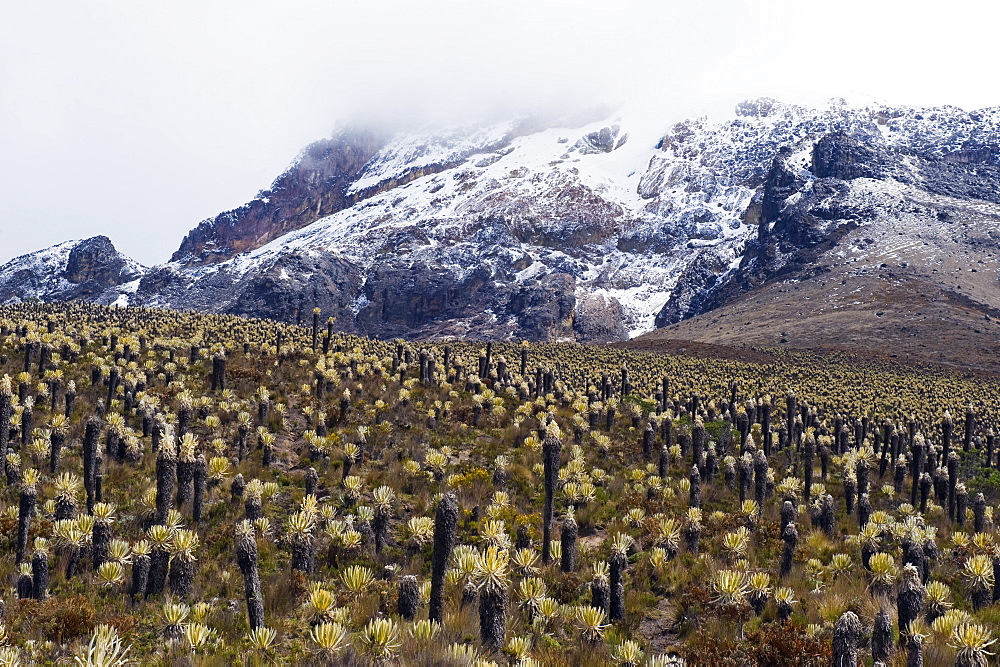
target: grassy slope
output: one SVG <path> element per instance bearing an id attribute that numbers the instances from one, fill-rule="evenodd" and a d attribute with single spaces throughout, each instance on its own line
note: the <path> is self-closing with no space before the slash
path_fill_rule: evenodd
<path id="1" fill-rule="evenodd" d="M 735 346 L 743 345 L 800 349 L 837 349 L 917 363 L 930 363 L 997 374 L 1000 370 L 1000 293 L 997 289 L 997 264 L 1000 259 L 1000 222 L 990 205 L 953 199 L 910 190 L 900 213 L 865 223 L 847 233 L 837 244 L 817 257 L 807 256 L 800 269 L 775 278 L 719 308 L 635 339 L 631 346 L 642 350 L 674 346 L 666 340 L 680 340 Z"/>
<path id="2" fill-rule="evenodd" d="M 316 659 L 309 633 L 308 588 L 319 585 L 333 593 L 350 644 L 335 660 L 364 663 L 366 651 L 359 633 L 374 616 L 395 614 L 397 583 L 379 578 L 385 567 L 429 581 L 431 546 L 411 546 L 405 524 L 414 517 L 433 517 L 437 494 L 450 490 L 459 497 L 459 543 L 478 548 L 515 539 L 518 526 L 526 526 L 534 551 L 540 551 L 542 483 L 539 419 L 552 413 L 563 432 L 561 467 L 568 481 L 594 484 L 594 499 L 575 508 L 580 535 L 578 564 L 571 574 L 538 564 L 534 573 L 559 612 L 529 624 L 517 589 L 525 574 L 512 567 L 507 637 L 530 637 L 530 655 L 545 664 L 610 664 L 625 639 L 636 641 L 648 655 L 676 650 L 697 664 L 828 664 L 832 620 L 852 608 L 869 624 L 879 604 L 867 594 L 868 576 L 858 564 L 857 519 L 844 513 L 842 474 L 854 459 L 832 459 L 826 484 L 838 512 L 833 536 L 812 528 L 804 504 L 797 519 L 800 538 L 792 575 L 780 583 L 793 589 L 797 602 L 791 624 L 777 623 L 773 599 L 758 618 L 744 605 L 735 610 L 719 607 L 711 581 L 721 569 L 768 573 L 777 585 L 779 497 L 768 496 L 742 558 L 723 548 L 723 537 L 745 523 L 736 494 L 721 475 L 703 485 L 703 531 L 699 555 L 681 547 L 676 559 L 656 566 L 654 549 L 669 542 L 659 530 L 661 518 L 686 522 L 691 455 L 675 451 L 665 480 L 642 458 L 641 434 L 654 406 L 651 393 L 665 375 L 675 400 L 674 437 L 692 425 L 682 406 L 697 391 L 709 433 L 717 441 L 724 435 L 719 413 L 738 381 L 738 403 L 770 393 L 775 403 L 771 426 L 779 426 L 788 389 L 817 409 L 827 427 L 837 415 L 890 419 L 901 426 L 912 415 L 929 440 L 938 441 L 941 415 L 949 409 L 960 424 L 967 402 L 981 415 L 980 435 L 1000 409 L 996 381 L 831 354 L 779 353 L 742 358 L 689 357 L 570 345 L 528 346 L 528 375 L 539 367 L 556 370 L 559 398 L 522 398 L 518 345 L 496 344 L 493 365 L 503 357 L 515 377 L 487 393 L 459 369 L 425 387 L 416 380 L 417 346 L 406 350 L 413 356 L 402 387 L 393 366 L 394 345 L 335 335 L 330 355 L 311 352 L 309 330 L 256 321 L 152 311 L 22 307 L 0 309 L 0 324 L 9 331 L 0 344 L 17 395 L 25 338 L 10 329 L 29 323 L 28 337 L 69 353 L 52 364 L 61 374 L 60 396 L 71 379 L 78 388 L 61 469 L 81 475 L 80 443 L 85 422 L 108 387 L 89 382 L 95 365 L 104 376 L 127 344 L 137 358 L 117 361 L 128 381 L 149 378 L 145 394 L 159 398 L 157 411 L 174 423 L 184 389 L 195 399 L 191 429 L 207 456 L 234 457 L 239 412 L 256 416 L 258 387 L 268 388 L 272 411 L 263 428 L 277 436 L 275 465 L 264 469 L 255 434 L 246 460 L 234 460 L 225 481 L 209 488 L 203 524 L 191 525 L 191 506 L 180 508 L 184 524 L 200 535 L 193 592 L 187 603 L 207 603 L 196 615 L 216 633 L 212 642 L 197 653 L 163 642 L 162 595 L 130 603 L 121 584 L 102 586 L 94 571 L 65 580 L 65 557 L 56 540 L 50 541 L 51 597 L 44 603 L 7 596 L 6 633 L 23 658 L 50 662 L 78 651 L 96 623 L 111 623 L 127 636 L 134 656 L 144 663 L 303 662 Z M 257 537 L 267 625 L 277 631 L 277 642 L 267 650 L 254 649 L 246 640 L 247 620 L 232 536 L 245 508 L 231 497 L 228 484 L 236 473 L 278 485 L 263 505 L 270 527 Z M 625 576 L 626 617 L 604 630 L 605 641 L 585 646 L 573 610 L 590 602 L 589 583 L 596 564 L 610 560 L 611 537 L 622 532 L 634 539 Z M 451 647 L 457 643 L 479 651 L 476 604 L 461 605 L 464 574 L 449 576 L 444 626 L 434 640 L 417 640 L 397 617 L 399 654 L 407 664 L 466 664 Z M 105 457 L 104 498 L 117 506 L 114 537 L 136 542 L 149 522 L 148 491 L 155 479 L 155 457 L 148 437 L 138 437 L 145 454 L 137 465 Z M 319 474 L 315 573 L 291 573 L 285 523 L 304 501 L 304 471 L 312 464 Z M 321 525 L 357 520 L 383 484 L 394 491 L 387 547 L 377 556 L 369 543 L 353 549 Z M 606 373 L 614 386 L 623 363 L 629 369 L 634 395 L 618 403 L 614 425 L 580 429 L 576 446 L 574 416 L 585 409 L 587 385 Z M 933 578 L 949 584 L 955 606 L 970 611 L 966 582 L 959 573 L 973 547 L 952 545 L 954 526 L 932 502 L 925 521 L 936 529 L 941 553 Z M 55 491 L 42 447 L 17 448 L 22 466 L 40 470 L 39 515 L 32 521 L 31 537 L 52 537 L 51 506 Z M 0 515 L 0 576 L 14 585 L 18 487 L 0 490 L 7 511 Z M 997 477 L 981 469 L 982 452 L 963 453 L 962 475 L 973 492 L 983 488 L 992 508 L 999 501 Z M 902 522 L 908 495 L 885 494 L 875 466 L 871 494 L 873 507 Z M 345 444 L 360 443 L 366 455 L 351 468 L 360 485 L 357 502 L 349 502 L 341 485 Z M 213 345 L 228 348 L 228 393 L 208 391 Z M 803 473 L 799 455 L 788 449 L 769 457 L 774 483 Z M 349 592 L 342 575 L 352 564 L 367 567 L 377 578 L 360 592 Z M 316 429 L 321 411 L 330 430 L 315 463 L 310 463 L 307 431 Z M 944 636 L 933 635 L 927 664 L 948 664 L 955 654 Z M 452 363 L 475 370 L 482 346 L 456 343 Z M 506 501 L 495 495 L 494 474 L 498 455 L 506 456 Z M 110 405 L 141 436 L 141 417 L 124 409 L 122 393 Z M 855 565 L 836 576 L 829 566 L 834 553 L 849 553 Z M 34 409 L 34 425 L 45 428 L 52 417 L 43 394 Z M 569 502 L 565 486 L 556 492 L 555 537 Z M 999 621 L 996 605 L 974 614 L 986 626 Z M 881 546 L 899 561 L 898 539 L 886 536 Z M 28 394 L 39 394 L 37 363 L 27 379 Z M 317 370 L 329 385 L 322 400 L 314 395 Z M 441 372 L 443 349 L 428 346 Z M 203 347 L 193 363 L 188 363 L 192 341 Z M 340 412 L 345 389 L 351 397 L 347 414 Z M 280 330 L 285 344 L 280 352 L 272 347 Z M 488 405 L 475 424 L 474 404 Z M 814 481 L 821 482 L 818 456 Z M 49 320 L 57 332 L 43 333 Z"/>

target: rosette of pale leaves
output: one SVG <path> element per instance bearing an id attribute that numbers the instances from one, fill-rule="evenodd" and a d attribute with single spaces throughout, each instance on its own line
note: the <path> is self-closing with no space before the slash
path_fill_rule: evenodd
<path id="1" fill-rule="evenodd" d="M 434 523 L 434 519 L 430 517 L 411 517 L 403 527 L 401 532 L 405 541 L 415 548 L 420 548 L 429 543 L 433 540 Z"/>
<path id="2" fill-rule="evenodd" d="M 441 626 L 437 623 L 428 619 L 423 619 L 413 623 L 408 630 L 408 634 L 415 640 L 420 643 L 427 643 L 435 639 L 440 632 Z"/>
<path id="3" fill-rule="evenodd" d="M 587 605 L 580 608 L 577 614 L 577 620 L 581 628 L 581 635 L 585 641 L 596 644 L 602 642 L 604 638 L 604 631 L 608 626 L 606 613 L 602 609 Z"/>
<path id="4" fill-rule="evenodd" d="M 513 552 L 512 563 L 514 569 L 520 576 L 525 577 L 533 575 L 537 571 L 538 567 L 539 555 L 534 549 L 528 548 L 522 548 Z"/>
<path id="5" fill-rule="evenodd" d="M 341 575 L 341 580 L 352 596 L 360 596 L 374 581 L 374 575 L 371 569 L 362 565 L 353 565 L 346 568 Z"/>
<path id="6" fill-rule="evenodd" d="M 375 660 L 384 661 L 392 659 L 400 646 L 398 639 L 399 629 L 395 621 L 388 618 L 374 618 L 366 625 L 359 634 L 358 638 L 364 653 Z"/>
<path id="7" fill-rule="evenodd" d="M 315 625 L 311 628 L 309 636 L 315 646 L 313 650 L 327 659 L 331 659 L 348 647 L 348 632 L 341 624 L 333 622 L 324 622 Z"/>
<path id="8" fill-rule="evenodd" d="M 731 570 L 721 570 L 714 575 L 712 584 L 715 595 L 714 601 L 721 606 L 739 607 L 745 603 L 749 590 L 744 573 Z"/>
<path id="9" fill-rule="evenodd" d="M 98 571 L 101 587 L 110 587 L 122 583 L 125 578 L 125 568 L 120 562 L 114 561 L 105 561 L 98 567 Z"/>
<path id="10" fill-rule="evenodd" d="M 310 623 L 314 625 L 331 621 L 334 613 L 336 612 L 336 597 L 329 591 L 318 587 L 310 590 L 308 598 L 304 605 L 307 611 Z"/>
<path id="11" fill-rule="evenodd" d="M 872 577 L 871 587 L 873 591 L 884 591 L 891 587 L 895 581 L 898 573 L 898 569 L 894 559 L 890 554 L 883 552 L 877 552 L 871 556 L 869 563 Z"/>
<path id="12" fill-rule="evenodd" d="M 635 667 L 640 664 L 644 656 L 641 646 L 634 640 L 626 640 L 611 649 L 611 658 L 619 665 L 630 667 Z"/>
<path id="13" fill-rule="evenodd" d="M 520 636 L 518 637 L 512 637 L 505 646 L 504 651 L 512 660 L 519 664 L 530 658 L 529 652 L 532 646 L 532 638 L 529 636 Z"/>
<path id="14" fill-rule="evenodd" d="M 675 552 L 679 549 L 679 543 L 681 532 L 681 528 L 678 522 L 674 518 L 661 517 L 657 523 L 657 543 L 669 550 Z"/>
<path id="15" fill-rule="evenodd" d="M 724 548 L 729 555 L 731 559 L 741 558 L 745 556 L 748 548 L 750 534 L 748 529 L 744 526 L 740 526 L 736 531 L 724 535 L 722 542 Z"/>
<path id="16" fill-rule="evenodd" d="M 794 597 L 795 594 L 793 589 L 789 587 L 779 587 L 774 590 L 774 599 L 780 604 L 784 604 L 789 606 L 794 605 L 797 601 Z"/>
<path id="17" fill-rule="evenodd" d="M 941 616 L 935 619 L 931 625 L 933 632 L 942 637 L 947 638 L 952 637 L 956 629 L 965 624 L 971 622 L 972 618 L 970 614 L 964 610 L 954 609 L 950 609 Z"/>
<path id="18" fill-rule="evenodd" d="M 930 581 L 926 588 L 926 598 L 925 605 L 932 616 L 938 617 L 943 615 L 952 607 L 952 603 L 949 599 L 951 593 L 950 589 L 944 582 L 938 581 Z"/>
<path id="19" fill-rule="evenodd" d="M 984 588 L 991 587 L 994 582 L 994 576 L 992 560 L 988 555 L 980 554 L 971 557 L 965 562 L 962 573 L 969 583 L 970 587 L 977 588 Z"/>
<path id="20" fill-rule="evenodd" d="M 477 559 L 473 576 L 479 589 L 485 591 L 496 592 L 506 587 L 509 580 L 508 569 L 509 557 L 506 551 L 490 546 L 480 553 Z"/>
<path id="21" fill-rule="evenodd" d="M 853 563 L 850 555 L 843 553 L 837 553 L 832 556 L 829 568 L 830 570 L 835 576 L 847 573 L 852 569 Z"/>
<path id="22" fill-rule="evenodd" d="M 269 652 L 275 645 L 277 638 L 277 633 L 274 629 L 264 626 L 260 626 L 247 633 L 245 640 L 252 649 L 262 652 Z"/>
<path id="23" fill-rule="evenodd" d="M 73 657 L 74 664 L 83 667 L 87 667 L 99 665 L 109 667 L 118 667 L 134 663 L 127 657 L 131 647 L 123 645 L 120 637 L 114 627 L 106 625 L 98 625 L 94 630 L 88 643 L 84 648 Z"/>
<path id="24" fill-rule="evenodd" d="M 987 667 L 990 656 L 994 655 L 986 649 L 997 641 L 992 635 L 988 628 L 978 624 L 966 623 L 954 628 L 948 645 L 958 650 L 958 664 L 973 667 Z"/>
<path id="25" fill-rule="evenodd" d="M 193 622 L 185 625 L 183 635 L 191 650 L 196 652 L 202 650 L 212 643 L 216 636 L 216 631 L 201 622 Z"/>

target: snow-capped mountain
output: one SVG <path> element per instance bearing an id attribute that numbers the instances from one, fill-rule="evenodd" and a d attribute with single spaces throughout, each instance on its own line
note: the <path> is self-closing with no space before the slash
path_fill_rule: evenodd
<path id="1" fill-rule="evenodd" d="M 740 104 L 731 118 L 715 123 L 703 118 L 679 122 L 618 114 L 584 123 L 521 118 L 499 123 L 391 133 L 357 125 L 307 147 L 286 172 L 248 204 L 205 221 L 191 231 L 168 263 L 146 271 L 128 302 L 132 304 L 204 310 L 304 321 L 316 305 L 343 330 L 384 337 L 476 337 L 592 341 L 620 340 L 701 313 L 777 276 L 799 249 L 834 246 L 839 233 L 890 213 L 873 182 L 956 198 L 997 203 L 1000 159 L 1000 108 L 969 113 L 953 107 L 918 109 L 872 105 L 857 108 L 835 100 L 822 110 L 761 99 Z"/>
<path id="2" fill-rule="evenodd" d="M 0 303 L 16 303 L 35 300 L 47 302 L 74 300 L 84 300 L 107 305 L 114 304 L 124 305 L 129 295 L 135 291 L 146 268 L 116 250 L 108 238 L 103 235 L 87 239 L 66 241 L 42 250 L 17 257 L 0 267 Z"/>
<path id="3" fill-rule="evenodd" d="M 986 209 L 1000 213 L 1000 108 L 968 113 L 953 107 L 933 109 L 898 109 L 883 107 L 872 109 L 843 109 L 839 122 L 799 122 L 795 131 L 770 159 L 770 166 L 744 217 L 757 231 L 746 241 L 740 261 L 722 269 L 729 256 L 710 249 L 697 256 L 672 291 L 669 302 L 657 316 L 657 327 L 673 323 L 716 308 L 739 294 L 796 269 L 835 248 L 842 237 L 853 229 L 888 225 L 888 231 L 904 229 L 899 222 L 900 210 L 921 211 L 926 220 L 926 232 L 936 231 L 938 217 L 947 215 L 948 203 L 928 204 L 934 194 L 958 202 L 985 203 Z"/>

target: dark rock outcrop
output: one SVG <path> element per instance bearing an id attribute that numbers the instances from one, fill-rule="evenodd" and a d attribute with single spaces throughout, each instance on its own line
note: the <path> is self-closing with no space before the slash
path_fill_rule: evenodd
<path id="1" fill-rule="evenodd" d="M 308 322 L 313 307 L 319 307 L 326 316 L 334 316 L 349 326 L 352 319 L 351 305 L 362 284 L 360 267 L 336 255 L 326 256 L 292 254 L 286 256 L 265 272 L 252 275 L 241 283 L 236 297 L 226 309 L 227 313 L 299 323 Z"/>
<path id="2" fill-rule="evenodd" d="M 612 125 L 590 133 L 583 137 L 578 145 L 583 154 L 602 152 L 609 153 L 625 144 L 628 139 L 628 133 L 622 133 L 619 125 Z"/>
<path id="3" fill-rule="evenodd" d="M 141 277 L 146 269 L 118 252 L 106 236 L 96 236 L 82 241 L 69 241 L 32 253 L 18 257 L 0 267 L 0 302 L 24 301 L 36 299 L 47 302 L 82 300 L 108 304 L 115 302 L 123 292 L 118 288 Z"/>
<path id="4" fill-rule="evenodd" d="M 784 159 L 789 155 L 789 150 L 785 147 L 774 160 L 764 182 L 760 202 L 760 222 L 766 223 L 775 221 L 783 208 L 787 199 L 801 188 L 803 181 L 784 165 Z M 763 229 L 767 229 L 766 225 Z"/>
<path id="5" fill-rule="evenodd" d="M 294 323 L 307 322 L 313 307 L 319 307 L 325 316 L 335 316 L 338 330 L 386 339 L 458 337 L 541 340 L 561 339 L 594 342 L 625 339 L 623 307 L 612 297 L 590 296 L 577 300 L 577 279 L 567 273 L 555 273 L 518 283 L 510 281 L 503 262 L 481 262 L 460 274 L 423 262 L 408 263 L 404 254 L 368 268 L 335 253 L 293 253 L 282 256 L 265 271 L 240 276 L 226 271 L 211 272 L 195 281 L 169 265 L 155 268 L 143 278 L 132 304 L 147 305 L 151 299 L 163 299 L 196 310 L 269 318 Z"/>
<path id="6" fill-rule="evenodd" d="M 616 299 L 600 294 L 591 294 L 578 297 L 576 301 L 576 310 L 573 322 L 574 338 L 585 341 L 600 342 L 623 340 L 629 335 L 624 326 L 625 316 L 623 307 Z"/>
<path id="7" fill-rule="evenodd" d="M 817 178 L 834 178 L 844 180 L 850 180 L 858 178 L 883 178 L 891 174 L 886 157 L 869 145 L 843 131 L 838 131 L 826 135 L 817 142 L 813 150 L 812 161 L 812 171 Z"/>
<path id="8" fill-rule="evenodd" d="M 66 279 L 73 283 L 82 283 L 92 281 L 99 286 L 106 287 L 135 279 L 139 275 L 128 264 L 125 259 L 115 248 L 106 236 L 97 236 L 81 242 L 70 251 L 65 274 Z"/>
<path id="9" fill-rule="evenodd" d="M 857 178 L 875 178 L 887 170 L 885 157 L 842 132 L 834 132 L 820 139 L 813 148 L 813 178 L 807 179 L 795 173 L 788 163 L 790 150 L 779 151 L 751 207 L 758 207 L 752 216 L 758 221 L 758 234 L 748 242 L 738 268 L 728 272 L 724 262 L 708 253 L 701 253 L 681 278 L 668 301 L 657 315 L 656 326 L 661 327 L 710 311 L 767 282 L 793 275 L 803 277 L 815 275 L 816 257 L 832 247 L 849 231 L 879 213 L 849 200 L 850 188 L 847 181 Z"/>
<path id="10" fill-rule="evenodd" d="M 394 263 L 374 267 L 366 280 L 363 293 L 367 303 L 358 313 L 356 321 L 364 330 L 382 330 L 388 338 L 403 335 L 407 332 L 439 324 L 443 321 L 462 319 L 481 314 L 496 297 L 496 289 L 491 280 L 492 274 L 488 266 L 480 265 L 460 277 L 451 272 L 425 264 L 404 265 Z"/>
<path id="11" fill-rule="evenodd" d="M 710 248 L 701 251 L 679 280 L 669 300 L 657 315 L 655 323 L 658 328 L 704 312 L 706 301 L 713 295 L 713 290 L 721 280 L 726 269 L 726 261 Z"/>

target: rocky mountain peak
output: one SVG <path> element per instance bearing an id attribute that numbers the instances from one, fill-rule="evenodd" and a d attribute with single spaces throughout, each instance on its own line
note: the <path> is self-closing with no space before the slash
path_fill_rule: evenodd
<path id="1" fill-rule="evenodd" d="M 67 241 L 42 250 L 15 258 L 0 267 L 0 303 L 22 302 L 31 300 L 52 301 L 83 300 L 106 304 L 127 302 L 127 295 L 133 293 L 146 269 L 130 258 L 117 251 L 108 237 L 101 235 L 82 240 Z"/>
<path id="2" fill-rule="evenodd" d="M 351 127 L 342 130 L 331 138 L 315 142 L 305 148 L 291 166 L 274 181 L 270 187 L 248 203 L 203 221 L 185 237 L 170 261 L 186 266 L 209 265 L 225 261 L 242 252 L 253 249 L 284 234 L 301 228 L 323 217 L 348 207 L 357 201 L 357 197 L 349 196 L 347 192 L 363 168 L 387 141 L 382 133 L 367 128 Z"/>
<path id="3" fill-rule="evenodd" d="M 1000 134 L 996 110 L 984 110 L 973 115 L 948 107 L 936 110 L 882 109 L 864 114 L 857 111 L 828 130 L 779 149 L 748 213 L 758 226 L 758 233 L 748 238 L 740 261 L 723 272 L 688 271 L 677 284 L 656 322 L 664 326 L 721 308 L 766 285 L 811 280 L 837 263 L 826 255 L 846 253 L 841 246 L 860 234 L 869 239 L 889 235 L 894 225 L 922 238 L 937 238 L 940 221 L 955 216 L 956 202 L 989 203 L 979 214 L 987 218 L 1000 213 L 998 190 L 1000 171 L 994 165 L 993 145 Z M 919 223 L 914 233 L 913 220 Z"/>
<path id="4" fill-rule="evenodd" d="M 541 123 L 538 118 L 389 132 L 352 127 L 307 147 L 289 168 L 251 202 L 202 222 L 187 235 L 170 262 L 141 273 L 128 303 L 267 317 L 295 322 L 317 306 L 348 332 L 384 337 L 447 337 L 601 342 L 623 339 L 703 313 L 760 286 L 815 266 L 853 231 L 926 205 L 908 204 L 904 192 L 1000 205 L 1000 108 L 968 113 L 958 108 L 852 107 L 840 100 L 818 109 L 762 98 L 741 103 L 730 119 L 654 123 L 616 113 L 595 119 Z M 114 285 L 113 271 L 94 271 L 114 259 L 96 240 L 57 266 L 65 294 L 76 284 Z"/>
<path id="5" fill-rule="evenodd" d="M 275 211 L 274 229 L 257 227 L 253 216 L 241 218 L 231 227 L 248 245 L 231 242 L 211 270 L 178 260 L 147 275 L 136 296 L 137 303 L 211 309 L 294 320 L 318 305 L 349 331 L 383 336 L 432 337 L 448 336 L 606 341 L 634 335 L 706 311 L 731 294 L 768 280 L 802 249 L 826 247 L 845 224 L 857 225 L 877 214 L 876 207 L 857 200 L 848 184 L 858 181 L 889 180 L 964 196 L 985 196 L 1000 126 L 1000 114 L 988 109 L 973 115 L 952 107 L 922 110 L 881 106 L 854 109 L 841 101 L 817 110 L 764 98 L 740 104 L 733 117 L 716 123 L 702 117 L 665 125 L 658 133 L 642 133 L 635 119 L 617 115 L 576 125 L 553 126 L 522 121 L 394 134 L 360 154 L 330 195 L 314 191 L 309 201 L 339 202 L 329 210 L 324 203 L 291 222 Z M 324 164 L 338 163 L 336 140 L 316 158 Z"/>
<path id="6" fill-rule="evenodd" d="M 108 237 L 100 235 L 79 242 L 70 250 L 64 275 L 67 281 L 77 284 L 92 282 L 96 287 L 106 288 L 122 284 L 139 278 L 142 274 L 141 268 L 128 258 L 117 251 Z"/>

